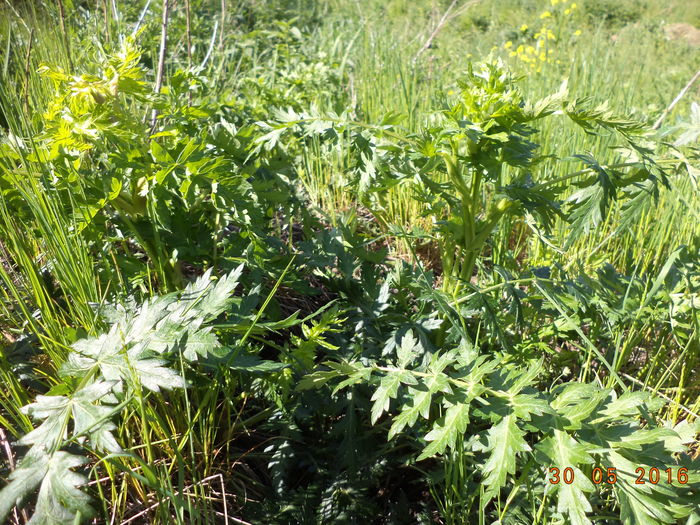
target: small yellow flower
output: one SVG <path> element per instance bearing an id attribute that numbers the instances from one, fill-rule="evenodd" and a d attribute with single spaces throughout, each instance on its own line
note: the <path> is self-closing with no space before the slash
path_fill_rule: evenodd
<path id="1" fill-rule="evenodd" d="M 527 46 L 526 48 L 526 52 L 529 54 L 535 54 L 535 48 L 532 46 Z"/>
<path id="2" fill-rule="evenodd" d="M 507 41 L 504 45 L 505 49 L 509 49 L 513 46 L 513 42 L 511 41 Z"/>
<path id="3" fill-rule="evenodd" d="M 511 56 L 512 57 L 517 55 L 518 54 L 514 51 L 510 52 L 509 56 Z"/>
<path id="4" fill-rule="evenodd" d="M 454 93 L 454 91 L 452 90 L 450 90 L 447 92 L 448 96 L 452 96 Z"/>
<path id="5" fill-rule="evenodd" d="M 582 32 L 581 30 L 577 30 L 574 32 L 574 36 L 579 36 L 583 33 Z"/>
<path id="6" fill-rule="evenodd" d="M 571 9 L 568 8 L 564 10 L 564 13 L 565 15 L 569 15 L 571 13 Z"/>
<path id="7" fill-rule="evenodd" d="M 524 25 L 521 25 L 520 30 L 522 32 L 524 32 L 528 30 L 528 26 L 526 24 L 522 24 Z"/>
<path id="8" fill-rule="evenodd" d="M 524 50 L 524 46 L 522 45 L 523 44 L 519 45 L 516 51 L 517 51 L 517 54 L 522 54 Z"/>
<path id="9" fill-rule="evenodd" d="M 545 19 L 552 16 L 551 12 L 547 11 L 544 11 L 540 16 L 539 18 L 541 19 Z"/>
<path id="10" fill-rule="evenodd" d="M 551 4 L 552 6 L 556 6 L 559 2 L 560 4 L 560 0 L 551 0 Z"/>
<path id="11" fill-rule="evenodd" d="M 541 54 L 540 52 L 539 59 L 544 62 L 545 60 L 546 62 L 546 55 L 543 51 Z"/>
<path id="12" fill-rule="evenodd" d="M 572 10 L 577 8 L 577 4 L 576 3 L 572 3 L 570 7 L 571 10 L 572 8 Z"/>

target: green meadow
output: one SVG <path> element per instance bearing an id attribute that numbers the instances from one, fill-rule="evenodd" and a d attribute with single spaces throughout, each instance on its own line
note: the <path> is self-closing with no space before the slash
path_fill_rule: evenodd
<path id="1" fill-rule="evenodd" d="M 0 524 L 283 524 L 316 523 L 560 525 L 694 525 L 700 516 L 700 4 L 675 0 L 217 0 L 5 0 L 0 6 Z"/>

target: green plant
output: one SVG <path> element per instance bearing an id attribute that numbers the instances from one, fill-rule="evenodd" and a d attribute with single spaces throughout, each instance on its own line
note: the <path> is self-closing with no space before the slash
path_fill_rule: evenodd
<path id="1" fill-rule="evenodd" d="M 472 476 L 470 482 L 485 487 L 474 494 L 481 508 L 494 500 L 497 520 L 503 520 L 517 493 L 524 490 L 540 504 L 529 509 L 519 509 L 537 523 L 544 519 L 562 519 L 575 524 L 590 524 L 589 513 L 598 513 L 609 506 L 608 497 L 613 495 L 623 523 L 671 523 L 695 513 L 700 480 L 700 471 L 684 456 L 677 460 L 674 455 L 688 451 L 686 445 L 700 429 L 684 423 L 672 428 L 659 424 L 652 415 L 659 407 L 659 400 L 644 392 L 627 391 L 621 395 L 593 384 L 569 383 L 556 386 L 549 393 L 536 388 L 538 377 L 543 373 L 542 360 L 520 367 L 482 353 L 465 343 L 454 349 L 433 354 L 427 362 L 419 359 L 424 350 L 410 331 L 402 339 L 394 360 L 386 364 L 348 360 L 325 362 L 327 369 L 315 372 L 300 382 L 300 388 L 318 388 L 328 382 L 334 383 L 336 392 L 359 383 L 373 386 L 371 421 L 377 424 L 385 413 L 390 413 L 388 439 L 398 439 L 415 428 L 425 445 L 416 461 L 453 451 L 467 458 L 466 469 L 478 472 L 479 480 Z M 635 485 L 635 468 L 685 469 L 689 476 L 683 485 Z M 594 467 L 612 470 L 617 473 L 616 482 L 597 486 L 591 481 Z M 552 468 L 573 470 L 572 479 L 564 483 L 543 481 L 542 475 L 551 480 Z M 636 420 L 640 415 L 647 421 L 643 427 Z"/>
<path id="2" fill-rule="evenodd" d="M 424 215 L 431 219 L 442 260 L 443 290 L 457 296 L 471 279 L 482 251 L 507 216 L 522 216 L 537 232 L 546 230 L 557 216 L 565 216 L 572 226 L 571 239 L 591 230 L 605 219 L 614 201 L 620 196 L 629 197 L 623 208 L 622 222 L 627 223 L 642 210 L 647 202 L 657 197 L 660 184 L 668 184 L 664 164 L 683 165 L 674 159 L 658 162 L 653 145 L 646 139 L 647 129 L 643 124 L 615 115 L 606 104 L 592 105 L 589 100 L 570 100 L 565 86 L 556 94 L 534 103 L 527 103 L 510 75 L 500 62 L 470 68 L 461 85 L 461 93 L 419 133 L 404 135 L 395 128 L 401 118 L 390 114 L 377 126 L 352 123 L 341 117 L 325 117 L 286 112 L 279 124 L 258 140 L 262 147 L 271 148 L 285 130 L 299 126 L 304 134 L 322 134 L 331 138 L 351 132 L 355 151 L 354 171 L 360 199 L 386 227 L 392 221 L 386 212 L 391 188 L 400 185 L 408 187 L 422 206 Z M 550 180 L 541 177 L 547 162 L 566 160 L 552 155 L 539 155 L 539 145 L 531 140 L 536 131 L 534 123 L 562 113 L 591 135 L 602 129 L 618 133 L 624 143 L 616 149 L 626 161 L 607 164 L 589 154 L 579 154 L 569 158 L 583 163 L 583 169 Z M 568 190 L 572 184 L 579 189 L 570 196 Z"/>
<path id="3" fill-rule="evenodd" d="M 0 519 L 5 519 L 12 508 L 39 488 L 33 521 L 37 523 L 56 523 L 79 522 L 92 514 L 88 496 L 77 488 L 85 482 L 84 476 L 70 470 L 86 463 L 85 453 L 106 454 L 102 460 L 120 465 L 124 458 L 134 459 L 141 463 L 148 483 L 153 489 L 160 490 L 148 465 L 135 454 L 123 451 L 113 435 L 114 423 L 127 406 L 134 404 L 143 406 L 149 396 L 165 390 L 186 388 L 187 383 L 182 374 L 183 364 L 214 358 L 233 363 L 231 349 L 222 346 L 215 334 L 205 325 L 225 310 L 242 271 L 241 267 L 212 284 L 209 272 L 190 285 L 180 294 L 172 294 L 151 299 L 139 307 L 115 307 L 105 312 L 111 325 L 109 332 L 94 338 L 82 339 L 74 343 L 60 372 L 62 380 L 46 395 L 37 396 L 36 401 L 24 407 L 23 411 L 41 424 L 21 438 L 17 444 L 31 447 L 11 475 L 9 484 L 0 491 Z"/>

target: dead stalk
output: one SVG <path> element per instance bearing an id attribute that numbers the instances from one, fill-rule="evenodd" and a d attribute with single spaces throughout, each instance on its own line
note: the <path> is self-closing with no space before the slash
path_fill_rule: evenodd
<path id="1" fill-rule="evenodd" d="M 109 20 L 108 7 L 107 0 L 103 0 L 103 11 L 104 21 L 105 31 L 107 38 L 108 41 L 112 40 L 111 39 L 109 24 Z"/>
<path id="2" fill-rule="evenodd" d="M 658 129 L 661 125 L 663 121 L 666 117 L 692 86 L 697 80 L 700 76 L 700 70 L 698 70 L 690 80 L 679 93 L 676 97 L 666 109 L 655 123 L 651 129 Z"/>
<path id="3" fill-rule="evenodd" d="M 221 32 L 219 36 L 219 48 L 223 50 L 223 37 L 225 28 L 226 6 L 226 2 L 225 0 L 221 0 Z"/>
<path id="4" fill-rule="evenodd" d="M 168 0 L 163 0 L 163 11 L 162 18 L 161 35 L 157 71 L 155 89 L 156 94 L 160 93 L 162 85 L 164 73 L 164 67 L 167 45 L 167 35 L 169 11 L 170 5 Z M 157 116 L 157 111 L 155 108 L 152 113 L 151 122 L 151 133 L 155 129 Z"/>
<path id="5" fill-rule="evenodd" d="M 192 67 L 192 55 L 191 32 L 190 7 L 190 0 L 185 0 L 186 29 L 186 40 L 187 50 L 188 68 L 191 69 Z M 188 91 L 188 105 L 192 105 L 192 95 L 191 91 Z"/>
<path id="6" fill-rule="evenodd" d="M 28 101 L 29 95 L 28 91 L 29 91 L 30 62 L 32 49 L 34 30 L 32 29 L 29 36 L 29 40 L 25 62 L 24 76 L 23 97 L 24 110 L 26 115 L 29 115 L 29 105 Z"/>
<path id="7" fill-rule="evenodd" d="M 426 50 L 430 48 L 434 40 L 446 24 L 452 19 L 463 13 L 466 9 L 479 2 L 481 0 L 471 0 L 454 12 L 451 11 L 457 6 L 457 0 L 453 0 L 446 10 L 434 29 L 423 45 L 413 58 L 411 63 L 415 65 L 418 59 Z"/>
<path id="8" fill-rule="evenodd" d="M 70 44 L 66 29 L 65 22 L 65 15 L 64 8 L 62 0 L 57 0 L 59 11 L 59 18 L 60 26 L 62 33 L 66 50 L 69 65 L 72 71 L 74 69 L 71 55 Z"/>

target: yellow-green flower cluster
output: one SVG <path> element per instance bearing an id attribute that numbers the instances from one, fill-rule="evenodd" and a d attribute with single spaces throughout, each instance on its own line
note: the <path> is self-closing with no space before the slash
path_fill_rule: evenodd
<path id="1" fill-rule="evenodd" d="M 515 57 L 532 70 L 540 73 L 543 65 L 548 63 L 561 62 L 555 57 L 554 46 L 557 40 L 557 36 L 552 28 L 565 17 L 569 17 L 578 6 L 575 2 L 569 3 L 569 0 L 550 0 L 552 9 L 543 11 L 539 16 L 541 24 L 538 30 L 531 32 L 527 23 L 520 26 L 521 39 L 526 42 L 518 45 L 510 40 L 504 43 L 504 49 L 508 50 L 510 56 Z M 572 36 L 580 36 L 581 30 L 574 31 Z"/>

